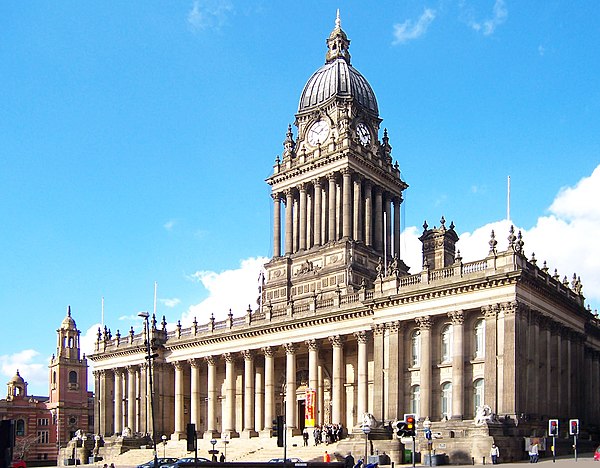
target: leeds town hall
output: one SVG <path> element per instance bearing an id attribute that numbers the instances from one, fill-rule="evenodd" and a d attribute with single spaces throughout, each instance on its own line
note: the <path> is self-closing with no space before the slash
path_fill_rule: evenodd
<path id="1" fill-rule="evenodd" d="M 149 317 L 147 330 L 139 334 L 99 330 L 94 354 L 87 357 L 94 363 L 95 389 L 94 432 L 108 438 L 128 432 L 166 434 L 171 441 L 185 438 L 187 424 L 194 422 L 199 438 L 272 438 L 273 419 L 284 414 L 289 435 L 315 425 L 342 424 L 348 446 L 361 443 L 364 420 L 370 422 L 372 450 L 387 453 L 399 463 L 403 447 L 389 425 L 412 412 L 418 419 L 417 451 L 427 447 L 421 428 L 430 426 L 439 452 L 447 453 L 450 464 L 481 459 L 495 442 L 502 450 L 503 459 L 521 459 L 526 437 L 547 437 L 549 418 L 560 420 L 560 438 L 568 440 L 568 420 L 576 417 L 588 431 L 600 423 L 600 323 L 585 305 L 581 279 L 562 277 L 527 253 L 520 231 L 490 232 L 486 258 L 464 263 L 456 246 L 459 239 L 452 222 L 443 219 L 422 226 L 422 265 L 405 266 L 400 250 L 400 209 L 408 183 L 403 180 L 389 141 L 392 133 L 383 127 L 375 94 L 366 78 L 352 64 L 348 38 L 338 19 L 326 42 L 325 63 L 309 78 L 300 95 L 294 126 L 290 126 L 268 179 L 273 205 L 273 257 L 265 266 L 258 305 L 218 321 L 213 318 L 168 328 L 164 318 Z M 153 358 L 147 359 L 146 341 L 151 342 Z M 154 422 L 150 410 L 151 390 L 154 402 Z"/>

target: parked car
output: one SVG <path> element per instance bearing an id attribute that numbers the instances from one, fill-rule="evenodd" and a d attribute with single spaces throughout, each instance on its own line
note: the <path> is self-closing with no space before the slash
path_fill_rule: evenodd
<path id="1" fill-rule="evenodd" d="M 288 457 L 287 460 L 288 463 L 303 463 L 303 460 L 299 459 L 301 458 L 293 457 Z M 268 461 L 268 463 L 283 463 L 285 459 L 281 458 L 273 458 Z"/>
<path id="2" fill-rule="evenodd" d="M 600 446 L 598 446 L 595 451 L 593 457 L 594 461 L 600 461 Z"/>
<path id="3" fill-rule="evenodd" d="M 168 458 L 158 458 L 158 468 L 162 468 L 166 465 L 169 465 L 174 463 L 178 461 L 178 458 L 170 458 L 166 457 Z M 154 468 L 154 459 L 151 460 L 145 463 L 139 465 L 138 464 L 136 468 Z"/>
<path id="4" fill-rule="evenodd" d="M 19 459 L 17 460 L 13 460 L 11 466 L 11 468 L 26 468 L 26 464 L 24 460 Z"/>
<path id="5" fill-rule="evenodd" d="M 181 458 L 172 464 L 162 465 L 162 468 L 182 468 L 185 466 L 190 465 L 194 465 L 195 461 L 194 457 L 184 457 L 186 458 Z M 209 462 L 211 461 L 207 459 L 202 457 L 198 457 L 197 459 L 197 463 L 200 464 Z"/>

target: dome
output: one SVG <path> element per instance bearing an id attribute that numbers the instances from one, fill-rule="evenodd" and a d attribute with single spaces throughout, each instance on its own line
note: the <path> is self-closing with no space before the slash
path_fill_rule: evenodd
<path id="1" fill-rule="evenodd" d="M 67 315 L 63 320 L 61 324 L 60 328 L 64 330 L 72 330 L 76 329 L 76 324 L 74 320 L 71 316 L 71 311 L 70 306 L 68 306 L 67 313 Z"/>
<path id="2" fill-rule="evenodd" d="M 9 384 L 20 385 L 24 385 L 25 383 L 24 379 L 21 377 L 19 372 L 18 369 L 16 373 L 9 382 Z"/>
<path id="3" fill-rule="evenodd" d="M 350 42 L 342 29 L 338 11 L 335 27 L 327 40 L 328 50 L 326 56 L 326 63 L 313 74 L 306 84 L 301 96 L 298 111 L 302 112 L 319 106 L 334 97 L 352 99 L 365 109 L 378 115 L 378 107 L 375 95 L 370 85 L 364 76 L 350 64 L 350 55 L 348 50 Z"/>

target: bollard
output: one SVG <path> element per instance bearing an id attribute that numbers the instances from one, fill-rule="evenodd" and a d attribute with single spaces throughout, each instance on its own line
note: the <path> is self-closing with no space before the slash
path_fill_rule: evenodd
<path id="1" fill-rule="evenodd" d="M 487 464 L 486 463 L 486 459 L 484 455 L 483 460 L 483 465 Z"/>
<path id="2" fill-rule="evenodd" d="M 475 465 L 475 461 L 473 456 L 472 459 L 472 465 Z"/>

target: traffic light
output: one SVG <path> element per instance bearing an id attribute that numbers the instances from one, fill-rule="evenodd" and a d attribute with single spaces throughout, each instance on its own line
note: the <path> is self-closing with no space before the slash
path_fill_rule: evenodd
<path id="1" fill-rule="evenodd" d="M 558 419 L 551 419 L 549 420 L 549 424 L 548 435 L 554 437 L 555 437 L 559 435 L 559 424 Z"/>
<path id="2" fill-rule="evenodd" d="M 579 433 L 579 420 L 577 419 L 570 419 L 569 424 L 569 434 L 572 435 L 578 435 Z"/>
<path id="3" fill-rule="evenodd" d="M 393 428 L 397 437 L 399 437 L 399 438 L 404 436 L 406 431 L 406 423 L 402 421 L 396 421 Z"/>
<path id="4" fill-rule="evenodd" d="M 195 451 L 196 445 L 196 435 L 195 424 L 193 423 L 188 423 L 186 429 L 186 433 L 187 451 L 190 452 Z"/>
<path id="5" fill-rule="evenodd" d="M 405 426 L 405 435 L 410 437 L 414 437 L 416 434 L 416 425 L 415 418 L 413 415 L 409 415 L 406 417 Z"/>
<path id="6" fill-rule="evenodd" d="M 284 447 L 284 419 L 281 415 L 276 417 L 272 422 L 273 426 L 272 427 L 273 432 L 277 435 L 277 447 Z"/>

